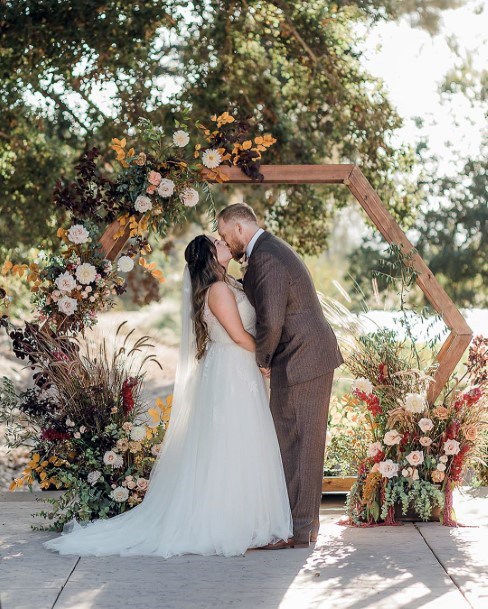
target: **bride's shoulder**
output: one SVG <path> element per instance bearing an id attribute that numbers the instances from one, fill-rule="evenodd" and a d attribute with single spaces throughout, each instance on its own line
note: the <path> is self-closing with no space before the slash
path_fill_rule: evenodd
<path id="1" fill-rule="evenodd" d="M 231 287 L 224 281 L 216 281 L 210 285 L 210 286 L 207 290 L 206 298 L 207 302 L 214 300 L 219 300 L 233 294 Z"/>

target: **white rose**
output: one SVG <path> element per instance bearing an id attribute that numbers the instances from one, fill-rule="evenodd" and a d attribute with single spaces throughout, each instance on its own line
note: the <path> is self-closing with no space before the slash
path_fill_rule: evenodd
<path id="1" fill-rule="evenodd" d="M 152 203 L 148 196 L 143 195 L 139 195 L 136 199 L 134 206 L 135 210 L 140 212 L 143 213 L 148 211 L 152 209 Z"/>
<path id="2" fill-rule="evenodd" d="M 114 467 L 118 460 L 117 458 L 118 456 L 114 451 L 110 450 L 111 451 L 106 451 L 103 457 L 103 460 L 104 464 L 113 466 Z"/>
<path id="3" fill-rule="evenodd" d="M 433 421 L 429 418 L 422 418 L 418 421 L 418 425 L 424 434 L 432 430 L 434 426 Z"/>
<path id="4" fill-rule="evenodd" d="M 405 398 L 405 406 L 406 410 L 412 413 L 420 413 L 424 411 L 426 406 L 425 399 L 421 394 L 415 393 L 408 393 Z"/>
<path id="5" fill-rule="evenodd" d="M 395 430 L 390 430 L 385 434 L 383 442 L 388 446 L 392 446 L 400 443 L 400 442 L 402 438 L 402 434 Z"/>
<path id="6" fill-rule="evenodd" d="M 121 256 L 118 261 L 118 270 L 122 272 L 127 273 L 131 271 L 134 267 L 134 262 L 132 258 L 128 256 Z"/>
<path id="7" fill-rule="evenodd" d="M 451 439 L 444 442 L 444 451 L 446 455 L 454 455 L 458 454 L 460 450 L 460 446 L 459 442 L 453 439 Z"/>
<path id="8" fill-rule="evenodd" d="M 111 494 L 110 495 L 114 501 L 119 502 L 123 502 L 127 500 L 129 495 L 129 493 L 128 489 L 121 486 L 119 486 L 112 490 Z"/>
<path id="9" fill-rule="evenodd" d="M 93 486 L 98 481 L 101 476 L 101 472 L 97 470 L 94 470 L 88 474 L 87 479 L 88 483 Z"/>
<path id="10" fill-rule="evenodd" d="M 76 287 L 76 282 L 74 278 L 70 273 L 66 271 L 60 275 L 56 278 L 55 283 L 58 289 L 63 292 L 69 292 Z"/>
<path id="11" fill-rule="evenodd" d="M 131 490 L 135 488 L 136 487 L 136 483 L 132 480 L 128 480 L 130 481 L 127 481 L 127 488 L 131 489 Z"/>
<path id="12" fill-rule="evenodd" d="M 411 451 L 406 457 L 407 460 L 409 464 L 413 466 L 417 466 L 423 463 L 424 461 L 424 456 L 423 451 Z"/>
<path id="13" fill-rule="evenodd" d="M 367 456 L 370 457 L 374 457 L 382 450 L 382 446 L 380 442 L 378 441 L 369 445 L 367 451 Z"/>
<path id="14" fill-rule="evenodd" d="M 221 154 L 215 149 L 209 149 L 204 151 L 202 155 L 202 161 L 205 166 L 211 169 L 215 168 L 221 164 L 222 160 Z"/>
<path id="15" fill-rule="evenodd" d="M 81 436 L 80 432 L 74 432 L 73 436 L 74 436 L 75 439 L 80 439 L 81 437 Z"/>
<path id="16" fill-rule="evenodd" d="M 65 423 L 67 427 L 73 427 L 75 426 L 75 422 L 68 417 Z"/>
<path id="17" fill-rule="evenodd" d="M 163 178 L 159 184 L 157 189 L 157 193 L 163 198 L 168 198 L 173 194 L 175 186 L 174 182 L 171 179 Z"/>
<path id="18" fill-rule="evenodd" d="M 413 468 L 409 467 L 410 468 L 404 468 L 401 473 L 403 477 L 410 477 L 413 471 Z"/>
<path id="19" fill-rule="evenodd" d="M 432 439 L 426 436 L 423 436 L 419 438 L 419 442 L 422 446 L 427 447 L 431 445 L 432 443 Z"/>
<path id="20" fill-rule="evenodd" d="M 177 130 L 173 135 L 173 143 L 178 147 L 183 147 L 187 145 L 190 139 L 188 133 L 182 130 Z"/>
<path id="21" fill-rule="evenodd" d="M 135 441 L 141 441 L 145 439 L 146 437 L 146 428 L 143 426 L 134 426 L 131 431 L 130 434 L 130 438 Z"/>
<path id="22" fill-rule="evenodd" d="M 95 281 L 97 273 L 96 267 L 89 263 L 83 263 L 77 267 L 76 272 L 76 276 L 78 280 L 81 284 L 86 285 Z"/>
<path id="23" fill-rule="evenodd" d="M 199 194 L 195 189 L 191 188 L 186 188 L 181 192 L 180 196 L 182 203 L 187 207 L 194 207 L 198 203 L 199 199 Z"/>
<path id="24" fill-rule="evenodd" d="M 89 238 L 89 232 L 85 229 L 83 225 L 76 224 L 70 227 L 67 233 L 68 239 L 73 243 L 78 244 L 82 244 L 87 242 Z"/>
<path id="25" fill-rule="evenodd" d="M 116 458 L 113 465 L 114 468 L 119 468 L 123 467 L 124 463 L 124 461 L 122 455 L 118 454 L 116 454 Z"/>
<path id="26" fill-rule="evenodd" d="M 437 465 L 437 470 L 444 472 L 446 469 L 446 465 L 442 462 Z"/>
<path id="27" fill-rule="evenodd" d="M 448 461 L 448 457 L 446 455 L 442 455 L 439 459 L 440 462 L 443 463 L 447 463 Z"/>
<path id="28" fill-rule="evenodd" d="M 352 384 L 352 387 L 353 391 L 356 390 L 363 392 L 368 395 L 372 393 L 373 389 L 373 385 L 372 384 L 368 379 L 361 377 L 362 378 L 355 379 Z"/>
<path id="29" fill-rule="evenodd" d="M 68 316 L 72 315 L 77 309 L 77 301 L 74 299 L 67 296 L 63 296 L 58 302 L 58 309 L 63 313 Z"/>
<path id="30" fill-rule="evenodd" d="M 383 477 L 391 479 L 393 477 L 398 475 L 399 466 L 390 459 L 380 462 L 378 465 L 378 470 Z"/>
<path id="31" fill-rule="evenodd" d="M 86 431 L 86 427 L 85 426 L 81 426 L 79 429 L 80 433 L 82 433 L 82 434 Z"/>

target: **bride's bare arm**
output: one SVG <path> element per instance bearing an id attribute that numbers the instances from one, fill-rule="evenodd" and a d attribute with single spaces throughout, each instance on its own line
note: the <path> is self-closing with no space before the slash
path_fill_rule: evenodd
<path id="1" fill-rule="evenodd" d="M 210 286 L 208 296 L 208 304 L 211 311 L 222 325 L 234 342 L 238 344 L 248 351 L 255 352 L 255 341 L 252 335 L 244 329 L 234 294 L 225 282 L 218 281 Z"/>

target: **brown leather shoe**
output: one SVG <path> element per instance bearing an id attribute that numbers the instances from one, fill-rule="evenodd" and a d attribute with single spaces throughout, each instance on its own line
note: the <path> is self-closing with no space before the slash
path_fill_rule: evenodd
<path id="1" fill-rule="evenodd" d="M 256 549 L 267 550 L 275 550 L 284 549 L 292 547 L 290 544 L 289 540 L 280 540 L 274 543 L 270 543 L 264 546 L 258 548 Z"/>
<path id="2" fill-rule="evenodd" d="M 295 548 L 307 548 L 310 546 L 310 542 L 306 540 L 299 540 L 295 541 L 292 537 L 288 542 L 290 547 Z"/>

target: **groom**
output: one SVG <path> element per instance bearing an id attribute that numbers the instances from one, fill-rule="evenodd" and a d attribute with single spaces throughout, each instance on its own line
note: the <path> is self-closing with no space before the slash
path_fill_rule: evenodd
<path id="1" fill-rule="evenodd" d="M 270 405 L 280 446 L 293 519 L 293 538 L 268 545 L 265 549 L 279 549 L 287 547 L 307 547 L 316 540 L 318 534 L 327 418 L 334 370 L 344 362 L 334 332 L 325 319 L 308 269 L 294 250 L 285 242 L 259 227 L 254 211 L 247 204 L 235 204 L 223 209 L 218 216 L 218 232 L 230 248 L 235 259 L 244 258 L 247 267 L 243 282 L 244 291 L 256 311 L 256 360 L 263 374 L 270 377 L 271 392 Z"/>

